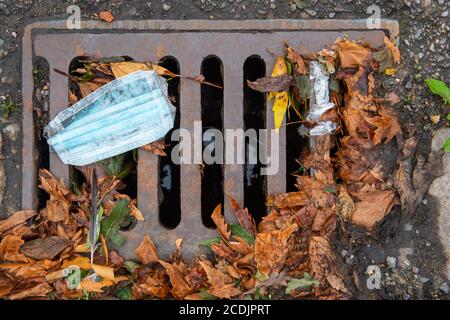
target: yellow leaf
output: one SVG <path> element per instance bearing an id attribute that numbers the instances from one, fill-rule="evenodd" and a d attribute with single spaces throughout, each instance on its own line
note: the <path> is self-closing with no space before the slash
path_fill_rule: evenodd
<path id="1" fill-rule="evenodd" d="M 392 76 L 396 74 L 397 70 L 396 72 L 396 69 L 386 69 L 385 71 L 386 75 Z"/>
<path id="2" fill-rule="evenodd" d="M 111 70 L 115 78 L 119 78 L 120 77 L 140 70 L 147 71 L 151 70 L 145 63 L 141 63 L 129 61 L 126 61 L 122 62 L 110 63 L 111 69 Z"/>
<path id="3" fill-rule="evenodd" d="M 99 282 L 93 281 L 93 280 L 89 278 L 84 278 L 80 283 L 77 289 L 81 289 L 85 290 L 89 292 L 96 292 L 100 293 L 103 292 L 102 288 L 108 286 L 114 285 L 115 283 L 114 281 L 107 279 L 103 279 L 103 280 Z"/>
<path id="4" fill-rule="evenodd" d="M 276 58 L 274 68 L 273 68 L 271 76 L 274 77 L 282 76 L 283 75 L 287 74 L 288 69 L 284 58 L 279 56 L 277 57 Z M 270 92 L 268 98 L 269 101 L 276 97 L 276 93 L 272 92 Z"/>
<path id="5" fill-rule="evenodd" d="M 84 270 L 88 270 L 91 268 L 90 264 L 90 260 L 88 257 L 84 257 L 80 256 L 78 257 L 77 257 L 72 260 L 65 260 L 62 265 L 61 268 L 64 269 L 68 268 L 69 266 L 74 265 L 78 266 L 79 268 Z"/>
<path id="6" fill-rule="evenodd" d="M 102 246 L 103 253 L 105 257 L 106 261 L 106 265 L 108 265 L 109 259 L 109 251 L 107 246 L 106 241 L 103 235 L 101 234 L 100 233 L 100 238 Z"/>
<path id="7" fill-rule="evenodd" d="M 279 129 L 283 121 L 286 111 L 288 107 L 288 92 L 282 92 L 280 93 L 276 93 L 275 100 L 274 104 L 272 109 L 274 114 L 274 123 L 277 134 L 279 131 Z"/>
<path id="8" fill-rule="evenodd" d="M 440 120 L 440 115 L 433 115 L 435 116 L 431 116 L 430 119 L 433 124 L 438 124 Z"/>
<path id="9" fill-rule="evenodd" d="M 115 283 L 118 283 L 122 281 L 128 281 L 129 279 L 129 277 L 124 275 L 120 275 L 122 276 L 115 277 L 114 280 Z"/>
<path id="10" fill-rule="evenodd" d="M 92 268 L 98 276 L 101 276 L 102 278 L 114 281 L 115 279 L 114 272 L 113 268 L 106 266 L 92 264 Z"/>
<path id="11" fill-rule="evenodd" d="M 74 252 L 79 253 L 90 253 L 90 248 L 87 247 L 85 243 L 83 243 L 78 245 L 77 245 L 74 250 Z"/>

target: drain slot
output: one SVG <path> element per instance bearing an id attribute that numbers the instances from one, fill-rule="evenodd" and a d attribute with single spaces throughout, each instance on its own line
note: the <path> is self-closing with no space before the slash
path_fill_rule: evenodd
<path id="1" fill-rule="evenodd" d="M 252 213 L 258 223 L 266 213 L 265 199 L 267 194 L 267 184 L 266 177 L 260 174 L 262 166 L 258 154 L 259 149 L 261 146 L 258 139 L 257 143 L 249 141 L 249 137 L 246 137 L 245 149 L 244 182 L 244 206 L 248 208 L 250 213 Z M 243 103 L 244 111 L 244 130 L 254 129 L 258 135 L 258 129 L 266 129 L 266 103 L 264 94 L 250 88 L 247 84 L 247 80 L 252 81 L 265 76 L 265 70 L 266 68 L 264 60 L 258 56 L 250 56 L 245 62 L 243 67 L 244 79 L 244 99 Z M 249 163 L 251 158 L 256 156 L 257 162 L 256 164 Z M 257 145 L 257 149 L 253 148 Z"/>
<path id="2" fill-rule="evenodd" d="M 173 149 L 177 142 L 171 140 L 171 136 L 173 131 L 180 128 L 180 93 L 179 88 L 180 82 L 179 78 L 168 79 L 168 96 L 172 99 L 172 103 L 176 108 L 175 120 L 173 129 L 168 132 L 164 138 L 166 157 L 159 157 L 158 169 L 159 185 L 159 202 L 159 220 L 167 229 L 173 229 L 177 227 L 181 219 L 180 196 L 180 166 L 173 163 L 170 156 Z M 176 74 L 180 74 L 180 67 L 178 62 L 175 57 L 167 56 L 160 60 L 159 65 Z"/>
<path id="3" fill-rule="evenodd" d="M 210 217 L 211 213 L 218 204 L 223 204 L 224 195 L 223 186 L 223 165 L 214 163 L 212 164 L 203 164 L 202 168 L 201 193 L 201 203 L 202 219 L 203 223 L 206 227 L 213 228 L 214 224 Z M 205 85 L 201 85 L 201 103 L 202 133 L 209 129 L 215 129 L 223 132 L 223 90 Z M 223 85 L 223 66 L 221 60 L 215 56 L 209 56 L 204 59 L 201 66 L 201 73 L 205 78 L 205 80 L 216 84 Z M 209 141 L 203 141 L 203 150 L 212 143 L 219 147 L 212 137 Z"/>
<path id="4" fill-rule="evenodd" d="M 34 109 L 33 113 L 34 123 L 36 124 L 34 132 L 34 137 L 36 142 L 37 156 L 36 163 L 38 168 L 42 168 L 49 169 L 50 164 L 49 153 L 49 146 L 46 139 L 43 136 L 43 129 L 49 121 L 49 95 L 44 95 L 40 88 L 50 83 L 49 80 L 49 64 L 47 60 L 41 57 L 35 57 L 33 61 L 33 72 L 34 88 L 33 101 Z M 45 207 L 49 196 L 43 189 L 38 188 L 38 208 L 41 209 Z"/>

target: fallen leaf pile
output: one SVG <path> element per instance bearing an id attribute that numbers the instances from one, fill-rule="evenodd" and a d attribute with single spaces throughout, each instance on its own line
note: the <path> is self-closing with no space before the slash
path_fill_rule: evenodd
<path id="1" fill-rule="evenodd" d="M 210 255 L 198 257 L 188 264 L 182 260 L 182 239 L 178 239 L 172 259 L 163 262 L 150 235 L 145 235 L 135 253 L 138 261 L 125 261 L 115 250 L 126 240 L 118 229 L 132 219 L 144 219 L 134 200 L 121 192 L 124 186 L 122 179 L 131 170 L 124 157 L 115 157 L 108 162 L 95 165 L 97 174 L 100 223 L 100 242 L 92 265 L 89 260 L 88 229 L 91 212 L 90 193 L 92 187 L 86 184 L 70 189 L 46 170 L 40 170 L 40 186 L 49 196 L 45 208 L 39 211 L 19 211 L 0 223 L 0 297 L 6 299 L 47 298 L 68 299 L 100 298 L 112 295 L 122 299 L 166 298 L 185 299 L 261 299 L 286 296 L 321 299 L 345 299 L 351 296 L 342 275 L 332 242 L 335 229 L 341 224 L 351 224 L 372 232 L 398 203 L 406 211 L 414 208 L 417 192 L 407 171 L 411 169 L 410 159 L 415 147 L 415 141 L 411 136 L 404 142 L 401 128 L 392 104 L 393 98 L 374 98 L 375 81 L 373 73 L 384 68 L 391 68 L 399 59 L 398 50 L 389 39 L 385 40 L 386 47 L 376 51 L 365 44 L 339 38 L 335 43 L 314 56 L 303 57 L 288 45 L 285 57 L 277 57 L 272 76 L 248 83 L 251 88 L 269 93 L 269 99 L 274 99 L 275 128 L 279 129 L 289 108 L 293 109 L 306 128 L 313 128 L 316 124 L 306 122 L 307 103 L 313 93 L 309 78 L 309 61 L 315 59 L 323 63 L 331 75 L 332 99 L 336 107 L 323 115 L 323 119 L 334 121 L 339 127 L 333 134 L 315 137 L 315 147 L 302 153 L 298 161 L 305 170 L 295 176 L 298 191 L 268 196 L 266 204 L 270 211 L 257 226 L 250 212 L 228 197 L 238 224 L 231 224 L 224 219 L 220 203 L 211 215 L 217 229 L 217 237 L 203 241 L 200 245 L 210 249 Z M 165 69 L 151 64 L 128 61 L 85 60 L 83 66 L 70 74 L 74 86 L 69 94 L 72 104 L 115 78 L 137 70 L 152 69 L 164 76 L 177 76 Z M 394 144 L 394 150 L 401 150 L 395 171 L 382 156 Z M 159 142 L 143 148 L 164 157 L 164 145 Z M 88 182 L 94 166 L 79 168 Z"/>

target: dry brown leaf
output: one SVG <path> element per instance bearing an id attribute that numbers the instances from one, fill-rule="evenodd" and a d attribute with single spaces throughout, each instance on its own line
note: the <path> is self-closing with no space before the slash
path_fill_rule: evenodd
<path id="1" fill-rule="evenodd" d="M 156 141 L 152 143 L 145 145 L 141 147 L 142 149 L 155 154 L 159 156 L 167 156 L 167 153 L 163 150 L 165 149 L 165 145 L 164 141 L 160 140 L 161 141 Z"/>
<path id="2" fill-rule="evenodd" d="M 142 213 L 137 207 L 136 205 L 132 204 L 131 207 L 130 215 L 135 217 L 137 221 L 145 221 L 145 219 Z"/>
<path id="3" fill-rule="evenodd" d="M 118 62 L 110 63 L 111 70 L 115 78 L 118 78 L 129 74 L 138 71 L 150 71 L 151 69 L 147 64 L 138 62 L 128 61 L 124 61 L 122 62 Z"/>
<path id="4" fill-rule="evenodd" d="M 235 216 L 240 226 L 242 227 L 250 233 L 254 235 L 256 232 L 256 226 L 255 222 L 253 218 L 249 213 L 247 208 L 243 209 L 240 206 L 236 200 L 230 196 L 228 196 L 229 201 L 230 199 L 232 209 Z"/>
<path id="5" fill-rule="evenodd" d="M 337 50 L 340 62 L 340 66 L 343 68 L 350 68 L 359 66 L 364 67 L 367 63 L 371 56 L 371 50 L 368 48 L 358 44 L 352 41 L 340 39 L 336 41 L 335 46 Z"/>
<path id="6" fill-rule="evenodd" d="M 20 248 L 24 243 L 24 239 L 23 241 L 20 236 L 8 235 L 1 240 L 0 245 L 0 261 L 19 262 L 30 262 L 33 260 L 18 252 Z"/>
<path id="7" fill-rule="evenodd" d="M 353 200 L 349 194 L 345 185 L 341 184 L 339 186 L 339 191 L 338 200 L 336 208 L 336 212 L 344 221 L 348 221 L 352 216 L 354 209 L 354 204 Z"/>
<path id="8" fill-rule="evenodd" d="M 13 300 L 20 300 L 30 298 L 43 297 L 47 296 L 51 289 L 50 285 L 48 283 L 44 282 L 34 286 L 30 288 L 25 289 L 17 293 L 12 294 L 8 296 L 8 299 Z"/>
<path id="9" fill-rule="evenodd" d="M 40 260 L 47 259 L 51 260 L 68 247 L 72 245 L 72 241 L 68 240 L 55 236 L 50 236 L 43 239 L 38 239 L 30 241 L 22 245 L 19 252 L 25 255 L 36 260 Z"/>
<path id="10" fill-rule="evenodd" d="M 138 247 L 135 251 L 135 253 L 139 260 L 145 265 L 152 263 L 158 262 L 159 261 L 157 248 L 151 240 L 147 233 L 144 237 L 144 238 Z"/>
<path id="11" fill-rule="evenodd" d="M 293 66 L 296 73 L 301 74 L 303 75 L 308 73 L 308 72 L 305 61 L 303 59 L 300 54 L 297 53 L 294 49 L 289 46 L 287 48 L 287 58 L 291 63 Z"/>
<path id="12" fill-rule="evenodd" d="M 238 253 L 233 250 L 228 246 L 224 243 L 222 242 L 220 243 L 216 243 L 211 246 L 212 251 L 219 257 L 223 258 L 232 263 L 233 262 L 239 257 Z"/>
<path id="13" fill-rule="evenodd" d="M 76 95 L 70 90 L 69 91 L 69 104 L 72 105 L 78 102 L 78 99 Z"/>
<path id="14" fill-rule="evenodd" d="M 56 222 L 67 222 L 67 221 L 69 217 L 69 208 L 70 206 L 68 201 L 64 200 L 48 200 L 46 206 L 45 210 L 46 216 L 49 221 Z"/>
<path id="15" fill-rule="evenodd" d="M 110 11 L 100 11 L 98 15 L 100 19 L 106 22 L 108 22 L 110 23 L 114 21 L 115 19 L 115 18 Z"/>
<path id="16" fill-rule="evenodd" d="M 218 231 L 224 239 L 229 240 L 231 233 L 225 220 L 221 212 L 222 206 L 220 203 L 214 210 L 211 216 L 212 219 L 216 226 Z"/>
<path id="17" fill-rule="evenodd" d="M 330 266 L 333 262 L 332 249 L 330 244 L 327 238 L 323 236 L 313 236 L 310 240 L 309 249 L 310 267 L 312 276 L 320 281 L 323 281 L 327 275 L 329 270 L 330 270 Z"/>
<path id="18" fill-rule="evenodd" d="M 0 236 L 5 232 L 17 226 L 22 224 L 32 217 L 36 216 L 38 212 L 35 210 L 22 210 L 24 211 L 20 211 L 16 212 L 12 215 L 6 219 L 0 221 Z"/>
<path id="19" fill-rule="evenodd" d="M 401 134 L 402 130 L 397 118 L 397 116 L 394 110 L 390 108 L 380 106 L 378 109 L 379 116 L 375 117 L 366 117 L 365 120 L 369 123 L 377 127 L 374 132 L 373 141 L 375 145 L 384 142 L 385 144 L 390 142 L 392 139 L 394 137 Z"/>
<path id="20" fill-rule="evenodd" d="M 13 276 L 10 275 L 4 272 L 0 272 L 0 298 L 5 296 L 9 294 L 12 291 L 16 284 L 17 280 L 14 279 Z"/>
<path id="21" fill-rule="evenodd" d="M 230 299 L 233 297 L 240 295 L 243 292 L 238 288 L 234 287 L 233 284 L 229 284 L 222 287 L 215 287 L 208 290 L 208 293 L 219 298 L 224 299 Z"/>
<path id="22" fill-rule="evenodd" d="M 229 275 L 224 273 L 216 268 L 212 267 L 209 261 L 200 261 L 199 263 L 205 271 L 208 279 L 209 284 L 213 287 L 219 288 L 224 286 L 233 282 L 233 280 Z"/>
<path id="23" fill-rule="evenodd" d="M 12 263 L 0 264 L 0 270 L 5 270 L 19 278 L 26 279 L 30 278 L 43 277 L 47 274 L 49 269 L 55 267 L 60 261 L 42 260 L 35 263 Z"/>
<path id="24" fill-rule="evenodd" d="M 391 210 L 395 203 L 394 201 L 395 193 L 391 190 L 380 191 L 376 190 L 375 191 L 356 193 L 351 193 L 351 195 L 360 201 L 355 203 L 355 209 L 352 218 L 352 222 L 356 225 L 363 227 L 369 230 L 369 231 L 373 229 L 377 223 L 381 221 Z"/>
<path id="25" fill-rule="evenodd" d="M 189 285 L 185 280 L 178 266 L 160 260 L 161 265 L 164 267 L 170 279 L 172 286 L 171 293 L 175 298 L 179 299 L 183 299 L 188 294 L 192 293 L 192 289 Z"/>
<path id="26" fill-rule="evenodd" d="M 385 36 L 384 39 L 384 41 L 386 48 L 390 50 L 392 54 L 393 59 L 395 63 L 399 63 L 400 61 L 400 52 L 398 48 L 389 38 Z"/>
<path id="27" fill-rule="evenodd" d="M 272 273 L 281 271 L 290 248 L 288 241 L 290 237 L 297 229 L 297 225 L 294 223 L 282 230 L 276 230 L 266 233 L 260 233 L 256 234 L 255 245 L 255 259 L 258 271 L 266 275 L 270 275 Z"/>

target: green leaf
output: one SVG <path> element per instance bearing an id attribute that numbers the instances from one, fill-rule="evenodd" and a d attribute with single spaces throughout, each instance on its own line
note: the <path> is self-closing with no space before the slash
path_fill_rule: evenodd
<path id="1" fill-rule="evenodd" d="M 101 226 L 101 232 L 105 238 L 107 240 L 111 241 L 115 246 L 120 247 L 125 241 L 127 239 L 118 233 L 120 226 L 125 220 L 129 216 L 130 210 L 128 207 L 129 203 L 129 199 L 122 199 L 117 201 L 109 216 L 102 219 Z"/>
<path id="2" fill-rule="evenodd" d="M 135 269 L 141 266 L 137 263 L 131 260 L 128 260 L 124 262 L 124 266 L 130 274 L 134 273 Z"/>
<path id="3" fill-rule="evenodd" d="M 426 79 L 425 81 L 429 88 L 433 94 L 438 95 L 443 98 L 445 103 L 450 103 L 450 90 L 446 84 L 442 81 L 434 79 Z"/>
<path id="4" fill-rule="evenodd" d="M 304 0 L 294 0 L 294 2 L 297 7 L 297 8 L 302 9 L 306 8 L 305 7 L 305 5 Z"/>
<path id="5" fill-rule="evenodd" d="M 335 190 L 333 186 L 331 185 L 327 185 L 325 189 L 326 192 L 331 193 L 335 193 Z"/>
<path id="6" fill-rule="evenodd" d="M 330 78 L 329 84 L 329 88 L 332 92 L 333 91 L 337 93 L 340 93 L 340 87 L 339 80 L 338 80 L 334 78 L 332 78 L 331 80 Z"/>
<path id="7" fill-rule="evenodd" d="M 268 280 L 269 276 L 263 273 L 261 273 L 258 269 L 255 275 L 255 278 L 261 283 L 262 283 Z"/>
<path id="8" fill-rule="evenodd" d="M 299 91 L 299 94 L 302 99 L 307 100 L 311 98 L 313 90 L 311 82 L 308 75 L 300 75 L 296 77 L 296 84 Z"/>
<path id="9" fill-rule="evenodd" d="M 260 287 L 257 287 L 255 291 L 255 297 L 254 295 L 255 300 L 261 300 Z"/>
<path id="10" fill-rule="evenodd" d="M 446 152 L 450 152 L 450 137 L 447 137 L 446 141 L 444 142 L 443 147 L 445 151 Z"/>
<path id="11" fill-rule="evenodd" d="M 450 114 L 448 114 L 446 119 L 449 121 L 450 121 Z"/>
<path id="12" fill-rule="evenodd" d="M 116 292 L 116 297 L 122 300 L 131 300 L 132 298 L 132 290 L 130 286 L 125 286 Z"/>
<path id="13" fill-rule="evenodd" d="M 241 237 L 242 238 L 249 244 L 252 245 L 255 243 L 255 239 L 253 235 L 239 225 L 237 224 L 232 224 L 231 223 L 230 228 L 232 235 Z"/>
<path id="14" fill-rule="evenodd" d="M 209 293 L 206 288 L 201 288 L 199 292 L 199 295 L 202 300 L 216 300 L 219 299 L 215 296 Z"/>
<path id="15" fill-rule="evenodd" d="M 213 238 L 201 241 L 199 245 L 206 248 L 211 249 L 211 247 L 213 244 L 217 244 L 221 242 L 221 237 L 218 236 Z"/>
<path id="16" fill-rule="evenodd" d="M 314 285 L 318 287 L 321 283 L 317 280 L 312 278 L 309 274 L 305 272 L 302 279 L 295 278 L 291 278 L 288 283 L 285 292 L 286 294 L 290 294 L 293 290 L 300 289 L 308 289 L 312 286 Z"/>
<path id="17" fill-rule="evenodd" d="M 288 75 L 292 75 L 292 69 L 293 71 L 292 65 L 286 58 L 285 61 L 287 68 L 287 73 Z"/>

